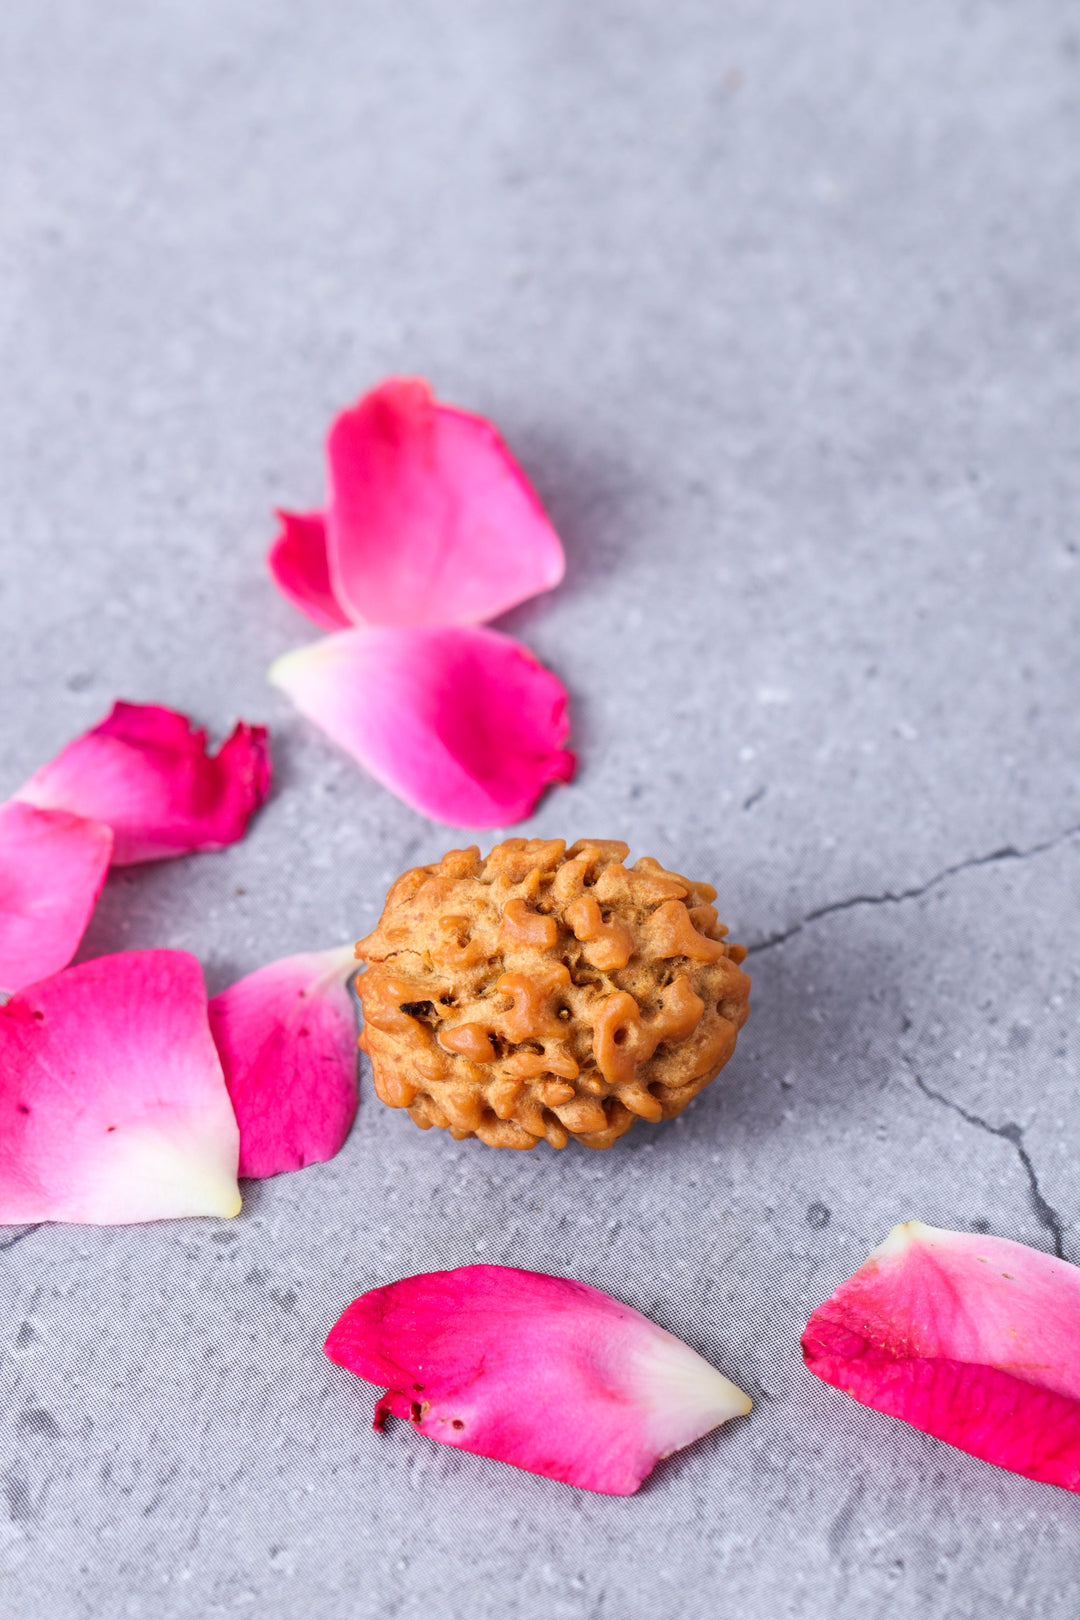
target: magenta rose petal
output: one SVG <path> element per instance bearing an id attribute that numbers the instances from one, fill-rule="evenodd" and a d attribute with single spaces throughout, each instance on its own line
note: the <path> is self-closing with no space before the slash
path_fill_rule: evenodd
<path id="1" fill-rule="evenodd" d="M 233 1216 L 241 1208 L 237 1184 L 238 1130 L 209 1027 L 201 968 L 196 958 L 183 951 L 145 950 L 96 958 L 25 989 L 0 1008 L 0 1224 L 22 1224 L 45 1221 L 115 1224 L 182 1216 Z"/>
<path id="2" fill-rule="evenodd" d="M 206 735 L 183 715 L 163 707 L 117 702 L 106 720 L 66 746 L 55 759 L 37 771 L 14 797 L 42 808 L 62 809 L 107 824 L 114 831 L 112 865 L 127 865 L 201 850 L 220 849 L 242 838 L 253 812 L 264 802 L 270 787 L 270 764 L 265 728 L 240 722 L 215 756 L 208 753 Z"/>
<path id="3" fill-rule="evenodd" d="M 800 1342 L 809 1370 L 862 1402 L 997 1466 L 1077 1492 L 1080 1486 L 1080 1268 L 1005 1238 L 946 1231 L 913 1222 L 898 1226 L 850 1279 L 813 1313 Z"/>
<path id="4" fill-rule="evenodd" d="M 323 629 L 332 631 L 348 626 L 351 621 L 337 604 L 330 582 L 325 519 L 321 513 L 297 514 L 281 511 L 278 514 L 282 527 L 268 554 L 268 564 L 275 583 L 290 602 Z"/>
<path id="5" fill-rule="evenodd" d="M 79 944 L 105 880 L 113 844 L 112 830 L 103 824 L 60 810 L 44 810 L 16 801 L 0 804 L 0 991 L 12 992 L 57 972 L 70 961 Z"/>
<path id="6" fill-rule="evenodd" d="M 209 1017 L 240 1131 L 240 1176 L 267 1177 L 333 1158 L 345 1140 L 357 1109 L 357 1021 L 346 981 L 357 965 L 352 944 L 335 950 L 294 955 L 271 963 L 243 978 L 209 1001 Z"/>
<path id="7" fill-rule="evenodd" d="M 385 1390 L 375 1409 L 376 1430 L 388 1414 L 408 1419 L 419 1432 L 439 1441 L 589 1490 L 618 1495 L 633 1494 L 658 1460 L 751 1408 L 749 1398 L 691 1348 L 627 1306 L 580 1282 L 510 1268 L 483 1265 L 414 1276 L 368 1292 L 349 1306 L 329 1333 L 325 1351 L 332 1361 Z"/>
<path id="8" fill-rule="evenodd" d="M 330 492 L 327 525 L 330 578 L 338 605 L 353 622 L 393 626 L 483 623 L 560 582 L 566 567 L 562 545 L 535 492 L 492 424 L 480 417 L 437 402 L 427 381 L 393 378 L 378 386 L 333 422 L 327 445 Z"/>
<path id="9" fill-rule="evenodd" d="M 295 705 L 365 766 L 387 788 L 423 814 L 450 825 L 480 828 L 507 825 L 528 816 L 547 783 L 571 779 L 575 757 L 563 747 L 568 729 L 565 688 L 521 644 L 497 632 L 472 626 L 425 629 L 356 629 L 339 633 L 278 659 L 269 678 L 290 696 Z"/>

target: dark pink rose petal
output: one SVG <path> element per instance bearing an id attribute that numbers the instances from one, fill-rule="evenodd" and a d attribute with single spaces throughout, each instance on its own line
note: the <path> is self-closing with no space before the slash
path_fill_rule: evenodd
<path id="1" fill-rule="evenodd" d="M 15 797 L 43 808 L 63 809 L 107 824 L 114 830 L 113 865 L 125 865 L 202 850 L 219 849 L 242 838 L 250 818 L 269 793 L 270 765 L 265 728 L 240 722 L 215 756 L 208 755 L 205 731 L 194 729 L 187 717 L 163 707 L 117 702 L 104 722 L 66 746 L 54 760 L 37 771 Z"/>
<path id="2" fill-rule="evenodd" d="M 565 688 L 521 644 L 488 628 L 447 627 L 439 629 L 357 629 L 339 633 L 278 659 L 269 678 L 286 692 L 298 708 L 369 769 L 384 786 L 425 815 L 452 825 L 481 828 L 505 826 L 528 816 L 547 783 L 571 779 L 575 757 L 562 747 L 568 731 Z"/>
<path id="3" fill-rule="evenodd" d="M 96 958 L 32 986 L 0 1007 L 0 1224 L 48 1221 L 115 1224 L 191 1215 L 233 1216 L 241 1208 L 237 1185 L 238 1131 L 207 1020 L 205 989 L 198 960 L 183 951 L 149 950 Z"/>
<path id="4" fill-rule="evenodd" d="M 296 955 L 271 963 L 242 979 L 209 1001 L 210 1022 L 240 1130 L 240 1176 L 265 1177 L 331 1159 L 344 1143 L 357 1109 L 357 1029 L 347 979 L 358 968 L 353 945 L 334 950 Z"/>
<path id="5" fill-rule="evenodd" d="M 1003 1238 L 946 1231 L 911 1222 L 897 1227 L 854 1275 L 814 1312 L 802 1337 L 803 1356 L 811 1371 L 868 1406 L 890 1414 L 977 1457 L 1032 1478 L 1080 1491 L 1080 1268 Z"/>
<path id="6" fill-rule="evenodd" d="M 429 385 L 421 379 L 392 379 L 381 384 L 334 421 L 327 443 L 330 493 L 327 527 L 330 576 L 338 605 L 353 622 L 386 625 L 435 625 L 485 622 L 561 581 L 565 564 L 562 546 L 535 493 L 494 427 L 482 418 L 436 402 Z"/>
<path id="7" fill-rule="evenodd" d="M 321 513 L 298 515 L 283 511 L 278 513 L 282 527 L 269 552 L 268 564 L 276 584 L 289 601 L 322 628 L 332 631 L 349 626 L 350 620 L 338 606 L 331 587 L 328 565 L 325 519 Z"/>
<path id="8" fill-rule="evenodd" d="M 618 1495 L 633 1494 L 658 1460 L 752 1407 L 749 1398 L 685 1344 L 628 1307 L 584 1283 L 498 1266 L 472 1266 L 412 1277 L 369 1292 L 349 1306 L 329 1334 L 325 1352 L 335 1362 L 387 1391 L 376 1406 L 375 1429 L 388 1413 L 404 1418 L 433 1439 L 587 1489 Z"/>
<path id="9" fill-rule="evenodd" d="M 64 968 L 76 951 L 105 880 L 114 838 L 109 827 L 65 811 L 41 810 L 16 800 L 0 805 L 0 990 L 12 992 Z"/>

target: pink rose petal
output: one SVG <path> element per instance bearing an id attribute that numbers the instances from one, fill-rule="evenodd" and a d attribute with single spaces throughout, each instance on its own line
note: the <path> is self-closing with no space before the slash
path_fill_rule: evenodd
<path id="1" fill-rule="evenodd" d="M 207 755 L 206 732 L 193 728 L 187 717 L 163 707 L 117 702 L 104 722 L 66 746 L 54 760 L 37 771 L 15 797 L 43 808 L 63 809 L 108 824 L 115 834 L 112 864 L 123 865 L 178 855 L 195 850 L 219 849 L 242 838 L 250 818 L 269 792 L 270 767 L 265 728 L 240 722 L 215 756 Z"/>
<path id="2" fill-rule="evenodd" d="M 50 1221 L 114 1224 L 193 1215 L 233 1216 L 241 1206 L 236 1180 L 239 1135 L 207 1020 L 205 993 L 199 961 L 183 951 L 149 950 L 96 958 L 30 987 L 0 1008 L 0 1224 Z"/>
<path id="3" fill-rule="evenodd" d="M 814 1312 L 802 1337 L 803 1356 L 811 1372 L 863 1402 L 997 1466 L 1074 1491 L 1080 1490 L 1080 1268 L 1004 1238 L 946 1231 L 911 1222 L 897 1227 L 854 1275 Z"/>
<path id="4" fill-rule="evenodd" d="M 330 584 L 325 521 L 321 513 L 297 514 L 282 511 L 278 513 L 282 527 L 267 556 L 270 571 L 277 585 L 290 602 L 322 628 L 333 631 L 348 626 L 350 621 L 337 604 Z"/>
<path id="5" fill-rule="evenodd" d="M 390 378 L 334 421 L 327 443 L 330 493 L 327 525 L 330 578 L 338 605 L 352 621 L 387 626 L 483 623 L 562 580 L 565 564 L 562 546 L 535 493 L 494 427 L 482 418 L 436 402 L 430 387 L 424 380 Z"/>
<path id="6" fill-rule="evenodd" d="M 633 1494 L 658 1460 L 751 1408 L 750 1399 L 685 1344 L 622 1303 L 580 1282 L 500 1266 L 472 1266 L 412 1277 L 368 1292 L 348 1307 L 331 1331 L 325 1346 L 330 1359 L 387 1391 L 377 1404 L 374 1428 L 391 1412 L 433 1439 L 583 1488 L 617 1495 Z"/>
<path id="7" fill-rule="evenodd" d="M 75 953 L 105 879 L 113 843 L 111 828 L 65 811 L 43 810 L 16 801 L 0 804 L 0 990 L 12 992 L 63 969 Z"/>
<path id="8" fill-rule="evenodd" d="M 384 786 L 425 815 L 454 826 L 485 828 L 507 825 L 528 816 L 547 783 L 571 779 L 575 757 L 562 747 L 568 731 L 565 688 L 522 645 L 490 629 L 448 627 L 437 629 L 358 629 L 339 633 L 277 660 L 269 679 L 288 693 L 295 705 L 368 768 Z"/>
<path id="9" fill-rule="evenodd" d="M 332 1159 L 344 1142 L 357 1109 L 357 1029 L 347 978 L 357 967 L 353 945 L 334 950 L 296 955 L 272 963 L 243 978 L 209 1001 L 209 1017 L 240 1131 L 240 1176 L 264 1177 Z"/>

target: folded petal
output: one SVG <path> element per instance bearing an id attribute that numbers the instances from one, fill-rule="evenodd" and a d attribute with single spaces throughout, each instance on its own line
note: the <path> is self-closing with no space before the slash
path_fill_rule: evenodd
<path id="1" fill-rule="evenodd" d="M 282 527 L 268 554 L 268 565 L 276 584 L 289 601 L 322 628 L 332 631 L 349 625 L 350 620 L 337 604 L 330 582 L 325 521 L 322 513 L 296 514 L 282 511 L 278 513 Z"/>
<path id="2" fill-rule="evenodd" d="M 65 811 L 43 810 L 14 800 L 0 805 L 0 991 L 13 992 L 64 967 L 75 953 L 105 879 L 113 843 L 111 828 Z"/>
<path id="3" fill-rule="evenodd" d="M 266 729 L 240 722 L 215 756 L 208 755 L 205 730 L 194 729 L 187 717 L 164 707 L 117 702 L 104 722 L 66 746 L 54 760 L 37 771 L 15 797 L 43 808 L 63 809 L 107 824 L 115 832 L 112 865 L 126 865 L 200 850 L 219 849 L 242 838 L 250 818 L 269 792 L 270 768 Z"/>
<path id="4" fill-rule="evenodd" d="M 519 642 L 486 628 L 448 627 L 410 630 L 378 628 L 344 631 L 277 660 L 269 679 L 286 692 L 299 709 L 360 761 L 384 786 L 422 813 L 451 825 L 482 828 L 506 825 L 527 817 L 547 783 L 571 779 L 575 757 L 562 746 L 568 731 L 565 688 Z"/>
<path id="5" fill-rule="evenodd" d="M 358 968 L 353 945 L 334 950 L 295 955 L 269 964 L 238 981 L 209 1002 L 210 1022 L 240 1130 L 240 1176 L 264 1177 L 332 1159 L 344 1142 L 357 1109 L 357 1021 L 346 981 Z"/>
<path id="6" fill-rule="evenodd" d="M 391 1412 L 433 1439 L 587 1489 L 621 1495 L 634 1493 L 656 1462 L 732 1417 L 749 1412 L 751 1400 L 685 1344 L 613 1298 L 575 1281 L 500 1266 L 474 1266 L 412 1277 L 369 1292 L 349 1306 L 330 1332 L 325 1348 L 330 1359 L 387 1391 L 377 1404 L 374 1428 Z"/>
<path id="7" fill-rule="evenodd" d="M 330 494 L 327 521 L 330 576 L 336 601 L 352 621 L 386 625 L 434 625 L 484 622 L 561 581 L 565 564 L 561 543 L 529 482 L 492 425 L 485 419 L 437 402 L 425 380 L 391 378 L 376 388 L 334 422 L 327 443 Z"/>
<path id="8" fill-rule="evenodd" d="M 96 958 L 29 987 L 0 1008 L 0 1224 L 52 1221 L 114 1224 L 193 1215 L 233 1216 L 241 1207 L 236 1178 L 239 1136 L 208 1022 L 200 963 L 186 951 L 148 950 Z"/>
<path id="9" fill-rule="evenodd" d="M 863 1402 L 997 1466 L 1077 1491 L 1080 1484 L 1080 1268 L 1004 1238 L 944 1231 L 911 1221 L 896 1228 L 854 1275 L 814 1312 L 802 1337 L 803 1356 L 811 1372 Z"/>

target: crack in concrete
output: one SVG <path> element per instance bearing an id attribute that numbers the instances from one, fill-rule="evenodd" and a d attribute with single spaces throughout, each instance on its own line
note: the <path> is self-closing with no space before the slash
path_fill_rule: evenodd
<path id="1" fill-rule="evenodd" d="M 879 895 L 856 895 L 815 908 L 800 920 L 786 929 L 748 946 L 747 955 L 753 955 L 783 944 L 811 924 L 825 917 L 857 907 L 900 903 L 921 897 L 955 875 L 971 869 L 1006 861 L 1023 861 L 1048 852 L 1080 835 L 1079 823 L 1050 838 L 1023 850 L 1011 844 L 985 854 L 970 857 L 947 867 L 920 885 L 897 891 L 886 891 Z"/>
<path id="2" fill-rule="evenodd" d="M 1062 1218 L 1043 1196 L 1035 1167 L 1023 1140 L 1024 1132 L 1018 1124 L 1011 1121 L 997 1127 L 981 1116 L 971 1113 L 953 1100 L 929 1086 L 915 1070 L 908 1066 L 917 1087 L 927 1098 L 943 1105 L 955 1113 L 966 1122 L 1000 1139 L 1007 1141 L 1015 1150 L 1028 1179 L 1032 1206 L 1036 1216 L 1053 1241 L 1055 1255 L 1065 1261 Z"/>
<path id="3" fill-rule="evenodd" d="M 28 1226 L 0 1244 L 0 1253 L 12 1248 L 38 1230 L 45 1223 L 40 1222 Z"/>

